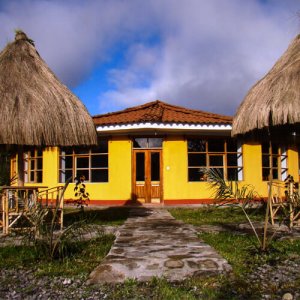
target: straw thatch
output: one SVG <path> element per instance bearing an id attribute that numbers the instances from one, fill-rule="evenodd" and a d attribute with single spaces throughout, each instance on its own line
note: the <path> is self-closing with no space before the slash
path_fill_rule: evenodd
<path id="1" fill-rule="evenodd" d="M 286 51 L 267 74 L 251 88 L 238 109 L 233 121 L 232 135 L 234 136 L 248 133 L 254 130 L 265 130 L 268 128 L 275 128 L 282 129 L 282 127 L 291 128 L 299 128 L 300 120 L 300 35 L 298 35 L 290 45 Z"/>
<path id="2" fill-rule="evenodd" d="M 35 48 L 33 41 L 27 38 L 26 34 L 20 31 L 16 33 L 15 41 L 7 45 L 4 50 L 0 53 L 0 109 L 1 113 L 0 132 L 0 144 L 38 146 L 56 146 L 93 145 L 97 143 L 97 137 L 95 128 L 92 119 L 83 104 L 66 86 L 62 84 L 41 58 Z"/>

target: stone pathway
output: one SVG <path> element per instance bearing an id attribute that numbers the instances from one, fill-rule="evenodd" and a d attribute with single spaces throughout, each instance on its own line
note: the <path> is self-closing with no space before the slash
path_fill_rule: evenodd
<path id="1" fill-rule="evenodd" d="M 119 233 L 109 253 L 103 261 L 89 276 L 88 284 L 125 282 L 123 281 L 130 278 L 140 281 L 147 281 L 154 277 L 163 277 L 170 281 L 179 281 L 192 276 L 204 276 L 231 271 L 231 266 L 211 247 L 202 241 L 197 236 L 197 230 L 192 226 L 176 220 L 164 209 L 155 209 L 133 208 L 128 219 L 119 229 Z"/>

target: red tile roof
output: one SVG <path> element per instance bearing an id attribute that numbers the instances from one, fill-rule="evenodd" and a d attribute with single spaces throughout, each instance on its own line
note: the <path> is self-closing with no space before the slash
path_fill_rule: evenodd
<path id="1" fill-rule="evenodd" d="M 154 123 L 175 123 L 198 124 L 232 124 L 232 117 L 210 113 L 198 110 L 194 110 L 168 104 L 158 100 L 152 102 L 115 112 L 94 116 L 93 118 L 95 125 L 113 125 L 122 124 L 143 123 L 147 122 Z"/>

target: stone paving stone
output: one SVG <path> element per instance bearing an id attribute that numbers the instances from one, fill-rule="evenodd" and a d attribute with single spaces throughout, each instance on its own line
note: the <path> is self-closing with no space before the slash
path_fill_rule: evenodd
<path id="1" fill-rule="evenodd" d="M 149 281 L 153 277 L 163 277 L 170 281 L 180 281 L 186 278 L 194 276 L 205 276 L 213 274 L 217 274 L 231 271 L 231 266 L 211 247 L 202 241 L 197 236 L 197 230 L 192 226 L 176 220 L 172 217 L 168 211 L 164 209 L 155 209 L 133 208 L 128 219 L 119 229 L 119 233 L 109 253 L 103 261 L 90 275 L 87 284 L 124 282 L 127 279 L 135 279 L 139 281 Z"/>

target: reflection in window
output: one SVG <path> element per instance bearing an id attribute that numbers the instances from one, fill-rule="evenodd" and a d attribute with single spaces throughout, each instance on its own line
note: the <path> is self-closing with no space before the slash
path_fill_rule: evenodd
<path id="1" fill-rule="evenodd" d="M 152 148 L 150 149 L 157 148 L 162 148 L 162 146 L 163 138 L 134 138 L 133 141 L 133 148 L 138 149 L 143 149 Z"/>
<path id="2" fill-rule="evenodd" d="M 144 181 L 145 179 L 145 153 L 143 152 L 138 152 L 140 153 L 136 153 L 136 181 Z"/>
<path id="3" fill-rule="evenodd" d="M 231 139 L 199 139 L 196 138 L 192 139 L 188 139 L 187 143 L 188 149 L 188 181 L 205 181 L 207 180 L 205 172 L 208 168 L 214 169 L 226 180 L 242 180 L 242 155 L 241 148 L 238 149 L 236 141 Z"/>
<path id="4" fill-rule="evenodd" d="M 158 152 L 155 152 L 151 153 L 151 181 L 160 181 L 160 153 Z"/>
<path id="5" fill-rule="evenodd" d="M 108 182 L 108 140 L 98 140 L 98 146 L 91 148 L 74 149 L 70 148 L 61 148 L 60 155 L 59 179 L 63 184 L 67 179 L 71 177 L 74 179 L 76 177 L 84 176 L 86 181 L 93 182 Z"/>

